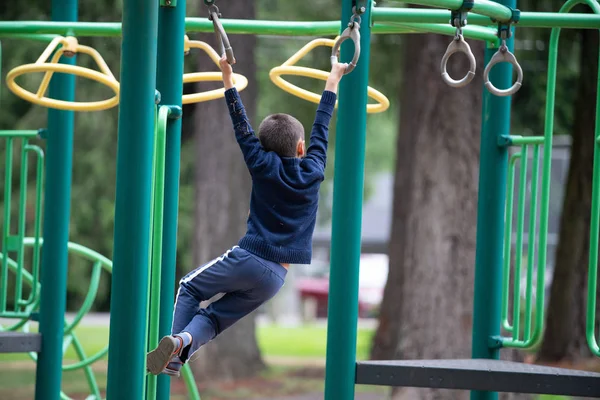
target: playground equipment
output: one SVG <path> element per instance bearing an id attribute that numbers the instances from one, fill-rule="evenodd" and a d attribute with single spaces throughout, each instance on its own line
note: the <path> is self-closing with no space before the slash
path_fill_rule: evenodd
<path id="1" fill-rule="evenodd" d="M 8 73 L 6 80 L 7 85 L 13 93 L 32 103 L 61 110 L 86 111 L 98 111 L 108 109 L 117 105 L 119 101 L 119 85 L 107 64 L 98 52 L 93 48 L 78 44 L 77 39 L 73 37 L 55 37 L 35 63 L 23 65 L 15 68 Z M 72 102 L 44 97 L 54 72 L 70 74 L 94 80 L 109 87 L 116 94 L 111 99 L 93 102 Z M 46 72 L 36 94 L 31 93 L 18 85 L 15 80 L 18 76 L 37 72 Z M 77 54 L 86 54 L 92 57 L 99 67 L 101 72 L 73 65 L 59 64 L 61 56 L 72 57 Z M 46 61 L 51 57 L 50 63 Z"/>
<path id="2" fill-rule="evenodd" d="M 186 33 L 214 31 L 230 63 L 235 58 L 226 33 L 329 36 L 341 35 L 338 41 L 318 38 L 270 73 L 274 84 L 313 103 L 319 96 L 284 82 L 282 74 L 294 74 L 323 79 L 322 71 L 293 66 L 315 45 L 332 46 L 331 61 L 348 60 L 351 64 L 340 86 L 337 130 L 345 132 L 336 139 L 335 173 L 325 399 L 353 399 L 355 383 L 472 390 L 472 400 L 495 400 L 499 391 L 600 397 L 600 374 L 498 361 L 501 347 L 531 348 L 540 341 L 544 318 L 543 276 L 545 266 L 558 41 L 561 28 L 600 29 L 600 4 L 595 0 L 568 0 L 558 13 L 519 13 L 514 0 L 414 0 L 410 3 L 440 7 L 446 10 L 373 7 L 372 1 L 344 0 L 341 21 L 306 22 L 233 20 L 221 20 L 213 1 L 205 0 L 211 19 L 185 18 L 185 0 L 160 0 L 161 9 L 149 7 L 143 0 L 124 0 L 123 24 L 76 22 L 76 0 L 53 0 L 54 22 L 0 22 L 0 36 L 21 35 L 44 39 L 48 35 L 80 36 L 93 35 L 124 36 L 119 89 L 120 107 L 111 325 L 107 398 L 112 399 L 168 399 L 169 377 L 148 377 L 145 387 L 145 351 L 161 336 L 169 333 L 172 316 L 177 219 L 183 66 Z M 387 108 L 389 103 L 372 90 L 370 95 L 380 103 L 367 106 L 370 34 L 429 32 L 455 36 L 441 62 L 441 76 L 451 87 L 469 84 L 477 66 L 472 63 L 466 77 L 456 81 L 447 75 L 446 66 L 452 54 L 462 52 L 472 57 L 466 38 L 487 41 L 485 83 L 480 169 L 479 199 L 472 359 L 463 360 L 355 361 L 362 195 L 363 191 L 366 113 Z M 28 273 L 18 250 L 29 244 L 39 251 L 42 241 L 39 230 L 28 240 L 23 229 L 15 236 L 3 235 L 1 279 L 13 270 L 19 285 L 32 283 L 29 297 L 17 296 L 10 311 L 2 299 L 0 316 L 20 318 L 24 328 L 28 319 L 40 318 L 40 334 L 0 334 L 1 350 L 42 352 L 38 361 L 36 398 L 54 400 L 60 397 L 63 334 L 77 346 L 73 324 L 64 326 L 67 252 L 74 249 L 68 240 L 71 159 L 72 155 L 74 78 L 60 73 L 50 79 L 50 98 L 64 103 L 40 101 L 42 95 L 32 97 L 10 85 L 14 93 L 51 109 L 46 139 L 46 180 L 44 193 L 43 256 L 39 269 L 34 261 Z M 551 28 L 550 51 L 544 136 L 521 137 L 510 133 L 510 98 L 524 83 L 516 57 L 511 53 L 515 23 L 521 26 Z M 519 256 L 512 272 L 508 255 L 510 251 L 512 201 L 506 203 L 507 181 L 509 194 L 513 194 L 515 164 L 520 160 L 523 174 L 529 148 L 533 147 L 533 193 L 538 189 L 539 155 L 543 148 L 540 195 L 538 260 L 528 257 L 524 324 L 518 312 L 509 320 L 510 275 L 514 273 L 513 306 L 520 310 L 521 267 Z M 587 339 L 592 352 L 600 357 L 595 323 L 598 245 L 600 220 L 600 141 L 596 141 L 595 153 L 587 318 Z M 517 253 L 522 253 L 526 175 L 522 176 L 518 205 Z M 595 14 L 568 14 L 576 4 L 587 4 Z M 49 73 L 82 71 L 70 69 L 56 70 L 56 61 L 35 70 Z M 38 131 L 10 132 L 0 136 L 34 138 Z M 535 232 L 537 212 L 530 212 L 530 232 Z M 509 147 L 520 146 L 520 152 L 509 160 Z M 534 309 L 533 282 L 537 267 L 537 290 Z M 80 367 L 89 367 L 88 358 L 81 354 Z M 73 58 L 61 57 L 62 64 L 73 65 Z M 512 68 L 517 68 L 517 81 L 512 83 Z M 96 263 L 102 258 L 95 253 L 89 258 Z M 210 100 L 212 94 L 190 100 Z M 9 287 L 3 279 L 0 295 Z M 502 327 L 511 337 L 500 336 Z M 6 252 L 16 252 L 16 262 Z M 183 373 L 192 381 L 188 368 Z M 37 151 L 29 146 L 26 154 Z M 39 303 L 39 314 L 32 314 Z M 100 394 L 91 386 L 96 399 Z M 600 137 L 600 122 L 595 133 Z"/>

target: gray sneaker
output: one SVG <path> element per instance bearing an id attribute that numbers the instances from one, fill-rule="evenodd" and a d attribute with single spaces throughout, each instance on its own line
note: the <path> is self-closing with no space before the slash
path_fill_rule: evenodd
<path id="1" fill-rule="evenodd" d="M 172 359 L 172 357 L 177 355 L 181 349 L 180 346 L 180 340 L 173 336 L 165 336 L 160 341 L 156 349 L 147 354 L 147 369 L 151 374 L 156 375 L 162 373 Z"/>

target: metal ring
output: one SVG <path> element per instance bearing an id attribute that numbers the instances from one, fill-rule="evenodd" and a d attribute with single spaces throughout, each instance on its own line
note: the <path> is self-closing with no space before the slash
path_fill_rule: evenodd
<path id="1" fill-rule="evenodd" d="M 489 92 L 497 96 L 504 97 L 513 95 L 521 88 L 523 79 L 523 71 L 515 56 L 508 48 L 504 43 L 491 59 L 484 71 L 484 84 Z M 517 70 L 517 80 L 509 89 L 498 89 L 490 82 L 490 73 L 493 66 L 503 62 L 508 62 Z"/>
<path id="2" fill-rule="evenodd" d="M 209 7 L 209 20 L 213 21 L 213 26 L 217 39 L 217 41 L 221 47 L 221 54 L 225 54 L 228 62 L 231 66 L 236 63 L 235 57 L 227 35 L 219 19 L 219 8 L 214 4 Z"/>
<path id="3" fill-rule="evenodd" d="M 463 36 L 460 33 L 449 45 L 441 61 L 442 78 L 447 85 L 456 88 L 460 88 L 469 84 L 475 76 L 476 67 L 477 67 L 475 58 L 468 43 L 465 41 Z M 447 71 L 447 66 L 449 58 L 456 53 L 463 53 L 468 57 L 470 65 L 468 73 L 462 79 L 458 80 L 451 78 Z"/>
<path id="4" fill-rule="evenodd" d="M 332 49 L 331 62 L 332 65 L 338 63 L 338 56 L 340 49 L 342 43 L 347 40 L 351 38 L 354 43 L 355 50 L 353 58 L 346 68 L 344 75 L 349 74 L 356 66 L 360 57 L 360 23 L 355 21 L 350 23 L 349 25 L 335 43 Z"/>

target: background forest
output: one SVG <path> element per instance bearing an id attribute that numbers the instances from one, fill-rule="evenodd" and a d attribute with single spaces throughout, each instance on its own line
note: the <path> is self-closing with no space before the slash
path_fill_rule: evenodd
<path id="1" fill-rule="evenodd" d="M 373 196 L 373 178 L 384 171 L 394 175 L 394 202 L 391 226 L 389 274 L 376 330 L 368 338 L 364 357 L 382 358 L 468 357 L 470 342 L 482 86 L 481 73 L 466 89 L 451 89 L 440 80 L 439 62 L 451 38 L 437 35 L 373 35 L 370 65 L 370 85 L 386 94 L 392 103 L 388 112 L 368 116 L 365 200 Z M 591 358 L 584 336 L 585 295 L 587 267 L 596 87 L 598 66 L 598 33 L 594 31 L 564 30 L 561 39 L 557 86 L 555 135 L 571 136 L 571 156 L 549 305 L 546 333 L 542 347 L 529 359 L 547 362 L 578 362 Z M 219 100 L 184 107 L 177 267 L 178 277 L 231 246 L 243 234 L 250 183 L 232 136 L 225 104 Z M 76 114 L 70 240 L 112 257 L 116 164 L 117 110 Z M 311 39 L 306 37 L 230 36 L 238 63 L 233 70 L 247 76 L 251 84 L 241 94 L 254 124 L 272 112 L 291 112 L 307 127 L 312 123 L 315 106 L 282 91 L 270 82 L 268 73 Z M 524 86 L 513 99 L 512 134 L 535 135 L 543 132 L 549 30 L 519 28 L 515 52 L 525 72 Z M 205 348 L 194 368 L 199 381 L 236 379 L 259 374 L 266 366 L 254 318 L 248 318 Z M 46 127 L 46 110 L 13 96 L 4 86 L 5 73 L 16 66 L 35 61 L 47 43 L 14 38 L 2 40 L 2 84 L 0 94 L 0 129 L 36 129 Z M 324 0 L 313 2 L 274 0 L 222 0 L 218 3 L 224 18 L 288 20 L 339 20 L 340 1 Z M 50 15 L 50 1 L 0 2 L 0 20 L 48 20 Z M 121 21 L 121 0 L 80 0 L 79 17 L 80 21 Z M 88 292 L 89 270 L 74 260 L 69 269 L 68 309 L 77 309 Z M 80 42 L 97 48 L 118 78 L 120 62 L 120 38 L 80 38 Z M 77 100 L 105 98 L 109 93 L 91 81 L 77 80 Z M 457 394 L 422 390 L 393 392 L 396 399 L 463 398 Z M 186 56 L 186 72 L 218 69 L 206 55 L 193 52 Z M 563 2 L 555 0 L 520 0 L 519 9 L 530 11 L 557 11 Z M 107 274 L 102 280 L 93 311 L 109 312 L 110 278 Z M 301 63 L 320 69 L 328 69 L 329 49 L 317 49 Z M 207 11 L 201 0 L 187 0 L 187 16 L 205 17 Z M 320 224 L 329 223 L 329 186 L 323 186 Z M 333 177 L 335 137 L 341 134 L 332 125 L 327 176 Z M 294 80 L 305 88 L 319 92 L 323 82 L 304 79 Z M 209 83 L 183 86 L 187 93 L 218 87 Z M 484 45 L 470 41 L 481 67 Z M 190 38 L 214 43 L 213 34 L 191 34 Z M 377 6 L 399 6 L 397 1 L 380 1 Z M 79 64 L 92 67 L 87 57 L 81 57 Z M 456 70 L 467 65 L 457 56 Z M 507 357 L 521 360 L 524 356 L 508 352 Z M 0 160 L 4 160 L 4 147 L 0 144 Z M 24 81 L 29 88 L 39 81 Z M 589 12 L 584 6 L 574 12 Z"/>

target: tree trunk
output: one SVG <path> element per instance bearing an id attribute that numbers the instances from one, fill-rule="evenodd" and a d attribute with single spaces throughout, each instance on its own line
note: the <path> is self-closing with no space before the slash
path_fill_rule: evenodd
<path id="1" fill-rule="evenodd" d="M 455 358 L 468 356 L 470 350 L 476 222 L 481 98 L 481 74 L 465 89 L 452 89 L 441 80 L 439 62 L 452 38 L 432 35 L 415 35 L 407 38 L 404 53 L 404 85 L 401 92 L 400 132 L 398 138 L 393 217 L 390 252 L 390 271 L 381 308 L 380 324 L 375 337 L 372 357 L 376 359 L 391 359 Z M 442 392 L 425 389 L 405 389 L 397 391 L 397 399 L 439 399 Z M 456 77 L 465 72 L 468 64 L 464 58 L 451 58 L 451 76 Z M 474 54 L 481 54 L 482 47 L 473 41 Z M 449 396 L 459 396 L 458 392 L 448 392 Z"/>
<path id="2" fill-rule="evenodd" d="M 482 46 L 474 41 L 470 43 L 479 60 L 477 77 L 467 87 L 460 89 L 449 88 L 442 80 L 440 74 L 440 60 L 452 38 L 433 35 L 413 35 L 405 39 L 404 58 L 404 84 L 400 94 L 401 109 L 394 191 L 394 203 L 390 250 L 390 270 L 382 304 L 380 317 L 371 355 L 373 359 L 421 359 L 470 358 L 471 343 L 479 156 L 481 118 L 482 68 Z M 405 388 L 395 390 L 394 399 L 466 399 L 467 392 Z M 465 57 L 450 58 L 450 75 L 456 78 L 465 74 L 468 64 Z"/>
<path id="3" fill-rule="evenodd" d="M 556 252 L 556 262 L 551 290 L 546 326 L 543 343 L 537 359 L 541 362 L 575 361 L 591 356 L 585 337 L 585 325 L 588 265 L 589 261 L 589 239 L 594 148 L 594 131 L 596 99 L 596 83 L 598 71 L 598 33 L 594 31 L 582 31 L 579 87 L 576 105 L 570 165 L 561 221 L 560 239 Z"/>
<path id="4" fill-rule="evenodd" d="M 236 244 L 245 231 L 251 184 L 250 177 L 235 139 L 227 107 L 223 99 L 198 104 L 195 108 L 197 153 L 196 174 L 195 243 L 195 261 L 198 266 L 218 256 Z M 256 341 L 254 316 L 250 315 L 238 322 L 200 350 L 193 364 L 197 377 L 203 380 L 232 380 L 256 374 L 265 367 Z M 254 51 L 256 39 L 253 35 L 229 36 L 238 63 L 233 69 L 249 78 L 249 85 L 241 94 L 249 119 L 255 115 L 257 95 L 255 73 Z M 221 7 L 224 18 L 253 18 L 255 11 L 253 2 L 242 0 L 230 0 Z M 219 70 L 216 66 L 203 54 L 200 61 L 201 70 Z M 219 51 L 213 34 L 200 35 L 200 40 L 206 41 Z M 207 85 L 199 85 L 199 90 L 206 90 Z M 202 6 L 201 14 L 206 14 L 206 7 Z"/>

